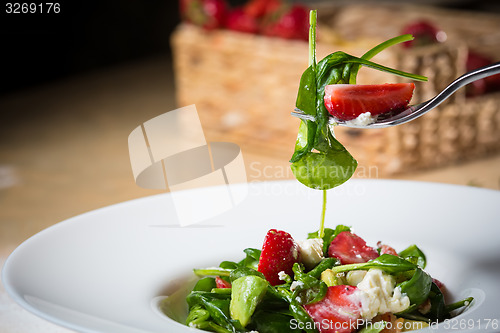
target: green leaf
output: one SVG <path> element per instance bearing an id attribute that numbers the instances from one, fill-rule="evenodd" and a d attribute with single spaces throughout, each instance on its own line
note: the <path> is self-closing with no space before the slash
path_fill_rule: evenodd
<path id="1" fill-rule="evenodd" d="M 362 59 L 369 60 L 382 51 L 391 46 L 408 41 L 415 39 L 412 35 L 407 34 L 392 38 L 379 44 L 368 51 L 360 58 Z M 359 70 L 361 66 L 359 65 L 354 65 L 350 75 L 350 84 L 356 84 L 356 77 Z"/>
<path id="2" fill-rule="evenodd" d="M 433 282 L 432 283 L 431 289 L 428 296 L 431 303 L 431 308 L 427 316 L 433 321 L 442 321 L 445 319 L 449 318 L 449 312 L 446 311 L 445 305 L 445 301 L 444 296 L 438 286 Z"/>
<path id="3" fill-rule="evenodd" d="M 282 313 L 266 311 L 256 311 L 252 319 L 252 329 L 260 333 L 299 333 L 303 331 L 297 328 L 292 328 L 291 321 L 293 317 Z"/>
<path id="4" fill-rule="evenodd" d="M 403 272 L 416 269 L 418 266 L 398 256 L 387 254 L 383 254 L 377 258 L 364 263 L 336 266 L 331 269 L 333 273 L 337 273 L 346 272 L 354 270 L 367 270 L 371 268 L 377 268 L 382 270 L 387 273 L 391 274 Z"/>
<path id="5" fill-rule="evenodd" d="M 251 268 L 256 270 L 257 269 L 259 260 L 260 260 L 261 250 L 250 248 L 246 248 L 248 249 L 244 249 L 245 255 L 246 253 L 246 258 L 239 262 L 237 266 L 243 266 Z"/>
<path id="6" fill-rule="evenodd" d="M 473 302 L 474 298 L 473 297 L 469 297 L 462 300 L 445 306 L 445 310 L 448 314 L 453 311 L 462 307 L 464 307 L 468 306 Z"/>
<path id="7" fill-rule="evenodd" d="M 335 229 L 327 228 L 324 229 L 324 234 L 322 238 L 323 240 L 323 253 L 325 257 L 328 255 L 328 250 L 329 246 L 335 237 L 340 233 L 344 231 L 351 231 L 350 227 L 342 225 L 337 225 Z M 315 231 L 317 232 L 309 233 L 308 235 L 308 239 L 317 238 L 319 238 L 319 231 Z"/>
<path id="8" fill-rule="evenodd" d="M 257 276 L 261 278 L 265 279 L 264 275 L 256 270 L 249 267 L 242 266 L 232 271 L 229 276 L 231 282 L 232 282 L 244 276 Z"/>
<path id="9" fill-rule="evenodd" d="M 418 258 L 417 259 L 417 264 L 423 269 L 425 269 L 426 265 L 426 257 L 424 253 L 415 245 L 410 245 L 409 247 L 403 250 L 399 253 L 400 256 L 406 259 L 412 257 Z"/>
<path id="10" fill-rule="evenodd" d="M 222 294 L 200 291 L 193 291 L 187 296 L 186 300 L 191 310 L 196 307 L 205 309 L 210 315 L 211 320 L 218 326 L 222 327 L 221 332 L 236 332 L 244 330 L 239 322 L 231 319 L 229 314 L 230 294 Z M 223 331 L 224 328 L 227 331 Z M 201 328 L 200 325 L 197 326 Z"/>
<path id="11" fill-rule="evenodd" d="M 193 270 L 196 275 L 201 276 L 229 276 L 232 270 L 231 269 L 219 268 L 205 268 L 203 269 L 195 269 Z"/>
<path id="12" fill-rule="evenodd" d="M 357 166 L 357 162 L 343 146 L 341 150 L 333 149 L 327 153 L 317 153 L 309 152 L 304 155 L 301 160 L 293 163 L 291 167 L 292 171 L 299 182 L 311 188 L 321 190 L 327 190 L 340 185 L 347 181 L 354 173 Z"/>
<path id="13" fill-rule="evenodd" d="M 431 290 L 432 284 L 432 280 L 431 276 L 424 271 L 420 267 L 416 268 L 413 276 L 410 280 L 400 283 L 398 286 L 403 294 L 406 294 L 409 298 L 412 304 L 416 304 L 418 305 L 424 302 L 429 296 Z"/>
<path id="14" fill-rule="evenodd" d="M 195 285 L 193 289 L 195 291 L 206 291 L 208 292 L 217 286 L 216 285 L 215 278 L 211 277 L 205 277 L 201 279 L 195 284 Z"/>
<path id="15" fill-rule="evenodd" d="M 326 258 L 322 259 L 320 263 L 319 263 L 310 271 L 307 274 L 313 277 L 318 279 L 321 277 L 321 273 L 327 269 L 330 269 L 336 266 L 340 265 L 340 261 L 336 258 Z"/>
<path id="16" fill-rule="evenodd" d="M 326 294 L 328 288 L 326 284 L 313 275 L 304 273 L 302 264 L 295 263 L 293 266 L 294 277 L 296 281 L 301 282 L 294 290 L 292 294 L 292 299 L 296 300 L 301 304 L 307 304 L 316 302 L 322 300 Z"/>
<path id="17" fill-rule="evenodd" d="M 248 276 L 243 276 L 233 281 L 232 288 L 230 306 L 230 314 L 232 319 L 237 320 L 245 327 L 249 322 L 257 306 L 264 296 L 267 290 L 269 283 L 264 279 L 258 276 L 252 275 L 246 275 Z"/>
<path id="18" fill-rule="evenodd" d="M 307 114 L 314 116 L 316 115 L 316 97 L 317 93 L 316 80 L 316 75 L 314 71 L 310 65 L 303 73 L 300 80 L 299 88 L 296 101 L 296 107 L 303 111 Z"/>

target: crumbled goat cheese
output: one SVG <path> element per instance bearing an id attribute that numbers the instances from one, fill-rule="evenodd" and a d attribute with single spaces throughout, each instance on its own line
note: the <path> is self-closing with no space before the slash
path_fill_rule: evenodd
<path id="1" fill-rule="evenodd" d="M 307 268 L 311 269 L 319 263 L 324 258 L 323 253 L 323 240 L 319 238 L 312 238 L 314 239 L 309 239 L 301 241 L 297 241 L 301 258 L 301 260 Z"/>
<path id="2" fill-rule="evenodd" d="M 293 291 L 298 287 L 303 285 L 304 283 L 300 281 L 293 281 L 290 286 L 290 290 Z"/>
<path id="3" fill-rule="evenodd" d="M 285 281 L 286 277 L 288 276 L 284 271 L 280 271 L 278 274 L 279 279 Z"/>
<path id="4" fill-rule="evenodd" d="M 358 117 L 352 120 L 347 121 L 346 124 L 350 125 L 359 126 L 365 126 L 371 124 L 375 122 L 377 118 L 375 115 L 373 118 L 370 112 L 367 112 L 360 114 Z"/>
<path id="5" fill-rule="evenodd" d="M 382 314 L 388 312 L 395 313 L 400 312 L 406 309 L 410 306 L 410 301 L 407 295 L 402 295 L 400 288 L 395 288 L 396 282 L 393 276 L 385 273 L 379 269 L 370 269 L 366 274 L 360 283 L 357 284 L 358 291 L 355 295 L 361 300 L 361 314 L 364 319 L 370 320 L 378 314 Z"/>
<path id="6" fill-rule="evenodd" d="M 353 286 L 357 286 L 364 278 L 366 275 L 367 271 L 363 270 L 356 270 L 354 271 L 349 271 L 347 274 L 346 279 L 348 284 Z"/>

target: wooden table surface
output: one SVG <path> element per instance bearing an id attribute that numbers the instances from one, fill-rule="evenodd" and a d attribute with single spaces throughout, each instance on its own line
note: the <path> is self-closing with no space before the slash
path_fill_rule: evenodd
<path id="1" fill-rule="evenodd" d="M 0 258 L 4 258 L 20 243 L 34 234 L 62 220 L 84 212 L 127 200 L 160 193 L 161 191 L 142 189 L 135 184 L 130 165 L 127 143 L 128 134 L 141 123 L 163 113 L 177 108 L 170 61 L 166 58 L 156 58 L 140 62 L 94 72 L 6 96 L 0 97 L 0 108 L 2 116 L 0 123 Z M 400 179 L 476 186 L 500 190 L 500 154 L 465 164 L 396 176 Z M 224 137 L 225 141 L 237 143 L 242 149 L 249 181 L 290 178 L 288 158 L 294 142 L 280 154 L 274 154 L 261 149 L 262 144 L 257 142 L 238 142 L 238 138 Z M 7 323 L 20 320 L 0 315 L 0 332 L 11 332 L 1 327 Z M 218 128 L 204 128 L 208 142 Z M 377 178 L 377 173 L 361 176 Z M 5 296 L 0 293 L 0 299 L 7 303 Z"/>

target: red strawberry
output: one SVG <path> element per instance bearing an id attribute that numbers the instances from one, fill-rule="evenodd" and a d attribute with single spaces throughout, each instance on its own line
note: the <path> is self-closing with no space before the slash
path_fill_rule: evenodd
<path id="1" fill-rule="evenodd" d="M 441 291 L 443 294 L 446 290 L 446 287 L 445 286 L 440 280 L 433 278 L 432 280 Z"/>
<path id="2" fill-rule="evenodd" d="M 481 67 L 489 65 L 492 61 L 484 56 L 478 53 L 469 50 L 468 55 L 466 62 L 466 71 L 470 71 Z M 474 96 L 478 96 L 486 93 L 487 89 L 486 79 L 481 79 L 476 81 L 475 81 L 470 84 L 466 86 L 466 95 L 470 97 Z"/>
<path id="3" fill-rule="evenodd" d="M 496 74 L 473 82 L 466 86 L 466 93 L 469 97 L 482 95 L 482 94 L 500 89 L 500 74 Z M 466 63 L 466 70 L 471 71 L 478 68 L 492 64 L 493 60 L 486 56 L 482 54 L 473 51 L 469 51 Z"/>
<path id="4" fill-rule="evenodd" d="M 325 94 L 324 98 L 325 106 L 331 115 L 340 120 L 351 120 L 357 118 L 361 113 L 370 112 L 372 116 L 387 113 L 395 114 L 402 111 L 407 107 L 412 96 L 415 85 L 412 83 L 392 83 L 390 84 L 366 85 L 343 84 L 327 85 L 325 88 Z"/>
<path id="5" fill-rule="evenodd" d="M 379 256 L 378 252 L 370 246 L 367 246 L 364 240 L 355 234 L 347 231 L 345 231 L 340 233 L 334 238 L 329 247 L 328 252 L 329 256 L 337 258 L 341 261 L 341 264 L 363 263 L 376 258 Z"/>
<path id="6" fill-rule="evenodd" d="M 306 7 L 296 4 L 290 7 L 283 7 L 280 16 L 278 13 L 277 20 L 274 16 L 271 22 L 266 22 L 263 27 L 262 32 L 264 35 L 278 37 L 286 39 L 297 39 L 308 40 L 309 32 L 309 11 Z"/>
<path id="7" fill-rule="evenodd" d="M 395 249 L 388 245 L 383 244 L 380 242 L 378 242 L 377 245 L 380 250 L 380 255 L 385 254 L 389 254 L 398 256 L 398 254 Z"/>
<path id="8" fill-rule="evenodd" d="M 361 318 L 361 302 L 355 295 L 357 288 L 353 286 L 344 285 L 330 286 L 325 296 L 321 301 L 303 306 L 316 324 L 321 333 L 349 333 L 356 330 Z"/>
<path id="9" fill-rule="evenodd" d="M 241 8 L 236 8 L 229 12 L 226 22 L 226 27 L 231 30 L 249 33 L 257 33 L 259 29 L 259 25 L 256 18 L 248 14 Z"/>
<path id="10" fill-rule="evenodd" d="M 224 280 L 220 277 L 216 277 L 215 280 L 217 289 L 218 288 L 231 288 L 232 286 L 230 282 Z"/>
<path id="11" fill-rule="evenodd" d="M 180 5 L 181 17 L 186 21 L 209 30 L 220 28 L 223 26 L 227 15 L 228 6 L 225 0 L 181 0 Z"/>
<path id="12" fill-rule="evenodd" d="M 299 250 L 297 245 L 291 235 L 286 232 L 274 229 L 270 229 L 265 238 L 258 266 L 258 271 L 262 273 L 271 285 L 277 285 L 285 282 L 279 279 L 278 273 L 282 271 L 291 276 L 293 275 L 292 267 L 294 263 L 299 262 Z"/>
<path id="13" fill-rule="evenodd" d="M 250 16 L 257 18 L 260 18 L 273 13 L 282 5 L 281 0 L 250 0 L 244 7 L 244 12 Z"/>
<path id="14" fill-rule="evenodd" d="M 417 21 L 410 24 L 405 27 L 402 32 L 404 34 L 410 34 L 414 36 L 413 40 L 403 43 L 403 46 L 407 48 L 432 44 L 443 40 L 445 37 L 444 33 L 442 32 L 435 26 L 427 21 L 423 20 L 421 21 Z"/>

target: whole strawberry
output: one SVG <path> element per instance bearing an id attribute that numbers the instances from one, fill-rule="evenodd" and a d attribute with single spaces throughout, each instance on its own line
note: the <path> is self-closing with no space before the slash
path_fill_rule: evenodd
<path id="1" fill-rule="evenodd" d="M 244 9 L 245 13 L 250 16 L 258 19 L 271 14 L 275 12 L 280 8 L 282 4 L 282 0 L 250 0 L 245 4 Z"/>
<path id="2" fill-rule="evenodd" d="M 488 92 L 491 92 L 500 90 L 500 74 L 487 77 L 483 79 L 477 80 L 466 86 L 466 93 L 468 97 L 478 96 Z M 485 55 L 469 50 L 466 63 L 466 70 L 469 71 L 492 64 L 493 60 Z"/>
<path id="3" fill-rule="evenodd" d="M 226 27 L 231 30 L 248 33 L 257 33 L 259 29 L 259 24 L 257 18 L 248 14 L 244 9 L 240 7 L 241 8 L 236 8 L 230 11 L 227 17 L 226 23 Z"/>
<path id="4" fill-rule="evenodd" d="M 182 19 L 185 21 L 201 27 L 207 30 L 211 30 L 223 27 L 227 16 L 228 6 L 225 0 L 180 0 L 180 10 Z"/>
<path id="5" fill-rule="evenodd" d="M 407 48 L 428 45 L 442 41 L 445 36 L 443 32 L 439 30 L 436 26 L 429 22 L 424 20 L 420 20 L 412 23 L 403 28 L 402 34 L 410 34 L 414 36 L 413 40 L 403 43 L 403 46 Z"/>
<path id="6" fill-rule="evenodd" d="M 282 7 L 282 9 L 266 18 L 265 22 L 262 28 L 262 34 L 287 39 L 293 39 L 308 40 L 309 32 L 309 9 L 299 4 L 296 4 L 290 7 Z"/>
<path id="7" fill-rule="evenodd" d="M 292 276 L 293 274 L 292 268 L 294 263 L 299 262 L 299 251 L 298 246 L 290 234 L 284 231 L 274 229 L 270 229 L 266 235 L 264 241 L 260 258 L 258 265 L 258 271 L 262 273 L 271 285 L 278 285 L 284 283 L 280 278 L 280 271 Z"/>

